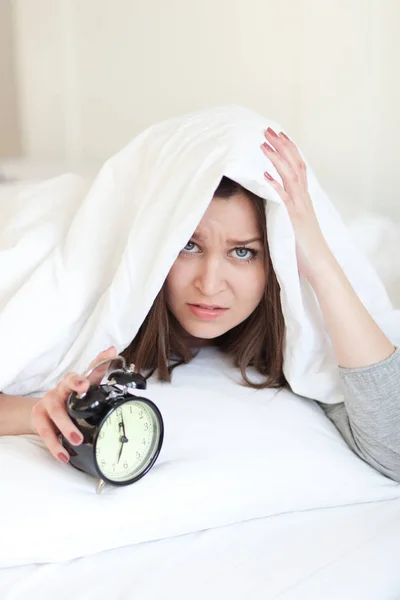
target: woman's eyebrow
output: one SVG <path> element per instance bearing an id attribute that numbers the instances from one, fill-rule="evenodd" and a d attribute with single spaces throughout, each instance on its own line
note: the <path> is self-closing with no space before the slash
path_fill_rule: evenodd
<path id="1" fill-rule="evenodd" d="M 262 244 L 262 238 L 258 237 L 254 237 L 249 239 L 240 241 L 241 240 L 226 239 L 226 243 L 230 245 L 239 245 L 237 246 L 249 244 L 255 242 L 261 242 Z M 196 239 L 200 241 L 204 241 L 205 237 L 199 232 L 195 232 L 192 237 L 192 239 Z"/>
<path id="2" fill-rule="evenodd" d="M 262 242 L 262 240 L 260 237 L 257 237 L 253 238 L 241 241 L 240 240 L 236 240 L 228 239 L 227 242 L 230 245 L 244 245 L 249 244 L 255 242 Z"/>

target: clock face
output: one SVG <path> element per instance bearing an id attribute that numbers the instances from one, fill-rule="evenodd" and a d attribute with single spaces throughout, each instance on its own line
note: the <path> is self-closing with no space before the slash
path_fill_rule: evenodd
<path id="1" fill-rule="evenodd" d="M 151 405 L 139 400 L 127 400 L 111 412 L 102 424 L 95 441 L 95 457 L 99 470 L 105 478 L 115 482 L 126 482 L 135 478 L 147 469 L 158 449 L 161 432 L 160 423 Z"/>

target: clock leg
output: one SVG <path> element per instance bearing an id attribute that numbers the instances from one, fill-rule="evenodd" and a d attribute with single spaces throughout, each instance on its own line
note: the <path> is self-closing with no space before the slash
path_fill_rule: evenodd
<path id="1" fill-rule="evenodd" d="M 105 485 L 105 481 L 99 477 L 96 492 L 98 494 L 100 494 L 102 491 Z"/>

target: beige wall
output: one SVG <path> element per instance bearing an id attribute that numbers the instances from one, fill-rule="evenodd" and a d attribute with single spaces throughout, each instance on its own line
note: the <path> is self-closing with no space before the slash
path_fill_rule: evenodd
<path id="1" fill-rule="evenodd" d="M 379 205 L 393 211 L 398 210 L 400 182 L 400 45 L 398 34 L 400 19 L 400 0 L 113 0 L 14 0 L 15 36 L 18 52 L 18 85 L 20 92 L 22 142 L 25 154 L 31 157 L 55 157 L 76 160 L 107 157 L 129 141 L 134 135 L 155 121 L 207 106 L 230 103 L 246 105 L 280 122 L 301 146 L 333 200 L 346 207 L 356 202 L 370 208 Z"/>
<path id="2" fill-rule="evenodd" d="M 13 45 L 12 26 L 12 4 L 11 0 L 0 0 L 0 156 L 18 156 L 20 153 L 20 143 L 18 125 L 18 113 Z"/>

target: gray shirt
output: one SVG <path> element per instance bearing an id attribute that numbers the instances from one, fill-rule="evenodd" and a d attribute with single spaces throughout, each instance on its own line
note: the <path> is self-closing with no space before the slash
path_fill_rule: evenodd
<path id="1" fill-rule="evenodd" d="M 385 360 L 370 366 L 360 368 L 350 369 L 339 367 L 339 374 L 343 387 L 344 399 L 343 403 L 331 405 L 319 402 L 329 419 L 334 423 L 351 449 L 361 458 L 377 470 L 395 481 L 400 482 L 400 348 L 396 348 L 395 352 Z"/>

